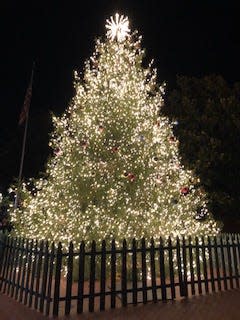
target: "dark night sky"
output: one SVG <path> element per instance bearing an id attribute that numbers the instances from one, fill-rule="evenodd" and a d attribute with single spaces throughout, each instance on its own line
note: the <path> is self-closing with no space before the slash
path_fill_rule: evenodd
<path id="1" fill-rule="evenodd" d="M 240 34 L 238 30 L 239 9 L 236 1 L 226 0 L 171 1 L 151 0 L 106 1 L 102 0 L 85 1 L 67 2 L 66 6 L 61 6 L 59 1 L 39 2 L 41 4 L 23 5 L 23 1 L 14 2 L 9 1 L 0 5 L 1 37 L 1 100 L 0 115 L 1 119 L 0 132 L 0 191 L 4 189 L 18 174 L 23 127 L 18 127 L 17 123 L 30 76 L 32 61 L 36 60 L 36 68 L 34 80 L 24 175 L 33 176 L 42 170 L 48 154 L 48 132 L 50 128 L 50 110 L 59 115 L 66 108 L 73 94 L 72 84 L 73 70 L 83 71 L 84 62 L 91 54 L 94 47 L 94 39 L 105 34 L 105 20 L 117 11 L 128 16 L 131 24 L 131 29 L 138 29 L 143 36 L 143 44 L 146 49 L 146 60 L 149 61 L 153 58 L 158 69 L 159 81 L 167 81 L 171 87 L 177 75 L 202 76 L 212 73 L 221 74 L 230 84 L 240 80 L 240 68 L 239 64 L 240 50 Z"/>

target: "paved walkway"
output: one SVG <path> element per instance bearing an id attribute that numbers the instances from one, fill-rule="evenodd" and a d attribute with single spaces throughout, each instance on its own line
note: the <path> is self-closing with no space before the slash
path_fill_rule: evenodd
<path id="1" fill-rule="evenodd" d="M 130 306 L 124 308 L 91 314 L 75 315 L 60 318 L 58 319 L 73 320 L 240 320 L 240 290 L 231 290 L 233 291 L 218 292 L 218 293 L 195 297 L 179 301 L 163 303 L 161 302 L 154 304 L 150 303 L 146 305 L 140 305 L 136 307 Z M 6 295 L 0 294 L 0 320 L 43 320 L 50 319 L 40 314 L 28 308 L 12 299 L 8 298 Z"/>
<path id="2" fill-rule="evenodd" d="M 13 299 L 8 297 L 8 296 L 1 293 L 0 294 L 0 320 L 47 320 L 48 318 L 37 312 L 28 308 L 22 304 L 21 304 Z"/>

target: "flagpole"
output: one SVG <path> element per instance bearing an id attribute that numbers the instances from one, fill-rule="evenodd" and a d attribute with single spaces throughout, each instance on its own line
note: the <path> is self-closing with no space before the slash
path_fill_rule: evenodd
<path id="1" fill-rule="evenodd" d="M 21 158 L 19 171 L 18 182 L 17 191 L 14 204 L 14 208 L 16 209 L 18 205 L 19 198 L 19 194 L 20 190 L 22 177 L 23 167 L 25 154 L 26 142 L 27 132 L 28 126 L 29 110 L 28 110 L 26 115 L 24 133 L 22 147 Z M 32 87 L 34 71 L 35 66 L 35 62 L 33 62 L 31 77 L 30 82 L 30 86 Z"/>

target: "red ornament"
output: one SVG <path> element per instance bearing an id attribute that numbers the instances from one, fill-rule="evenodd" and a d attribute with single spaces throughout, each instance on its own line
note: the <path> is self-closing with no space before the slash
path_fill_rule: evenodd
<path id="1" fill-rule="evenodd" d="M 185 187 L 181 188 L 180 192 L 181 190 L 181 194 L 186 195 L 190 192 L 188 191 L 190 191 L 188 187 Z"/>
<path id="2" fill-rule="evenodd" d="M 117 146 L 116 146 L 112 148 L 112 152 L 115 153 L 117 153 L 119 149 L 118 148 Z"/>
<path id="3" fill-rule="evenodd" d="M 82 142 L 81 140 L 81 146 L 85 149 L 87 146 L 87 141 L 83 140 Z"/>
<path id="4" fill-rule="evenodd" d="M 58 156 L 62 155 L 62 153 L 61 149 L 57 147 L 54 151 L 55 155 Z"/>
<path id="5" fill-rule="evenodd" d="M 129 181 L 131 181 L 132 182 L 136 180 L 136 178 L 134 174 L 132 173 L 128 173 L 128 177 Z"/>
<path id="6" fill-rule="evenodd" d="M 104 131 L 104 127 L 101 125 L 99 125 L 99 129 L 98 127 L 99 132 L 103 132 Z"/>
<path id="7" fill-rule="evenodd" d="M 176 140 L 174 136 L 172 136 L 169 138 L 170 142 L 175 142 L 175 140 Z"/>

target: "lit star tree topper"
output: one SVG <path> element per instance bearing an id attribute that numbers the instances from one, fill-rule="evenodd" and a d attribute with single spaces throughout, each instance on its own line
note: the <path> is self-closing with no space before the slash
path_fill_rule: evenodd
<path id="1" fill-rule="evenodd" d="M 116 39 L 119 42 L 123 42 L 129 34 L 130 32 L 129 26 L 129 22 L 128 17 L 124 17 L 123 15 L 120 16 L 117 12 L 115 15 L 115 18 L 111 16 L 110 19 L 111 20 L 107 19 L 106 27 L 108 31 L 107 32 L 107 37 L 111 39 L 112 40 Z"/>

